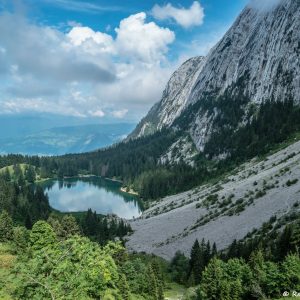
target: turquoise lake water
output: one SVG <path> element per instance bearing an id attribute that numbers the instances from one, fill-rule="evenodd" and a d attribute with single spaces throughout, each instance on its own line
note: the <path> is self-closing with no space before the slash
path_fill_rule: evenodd
<path id="1" fill-rule="evenodd" d="M 140 216 L 142 209 L 138 198 L 120 191 L 121 184 L 117 182 L 101 178 L 94 176 L 89 177 L 64 179 L 63 181 L 58 180 L 51 180 L 43 183 L 44 190 L 48 195 L 51 207 L 62 212 L 72 212 L 85 211 L 90 208 L 100 214 L 115 214 L 120 217 L 129 219 Z"/>

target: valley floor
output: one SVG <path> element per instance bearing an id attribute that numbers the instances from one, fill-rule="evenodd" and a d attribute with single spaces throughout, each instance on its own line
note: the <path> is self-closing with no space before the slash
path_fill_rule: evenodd
<path id="1" fill-rule="evenodd" d="M 242 239 L 249 233 L 255 234 L 255 231 L 271 220 L 274 226 L 280 227 L 284 224 L 286 217 L 293 213 L 299 213 L 300 209 L 300 143 L 299 141 L 262 160 L 255 159 L 243 165 L 230 175 L 217 183 L 204 185 L 189 191 L 176 195 L 166 197 L 157 202 L 144 212 L 140 218 L 131 221 L 131 225 L 134 231 L 128 238 L 127 246 L 130 251 L 153 253 L 169 260 L 174 256 L 175 252 L 179 250 L 188 255 L 195 239 L 201 240 L 202 238 L 216 244 L 218 249 L 223 249 L 230 245 L 234 239 Z"/>

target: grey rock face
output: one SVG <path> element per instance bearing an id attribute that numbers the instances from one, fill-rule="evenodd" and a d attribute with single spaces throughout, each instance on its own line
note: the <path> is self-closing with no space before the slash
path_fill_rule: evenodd
<path id="1" fill-rule="evenodd" d="M 233 25 L 221 40 L 210 52 L 206 57 L 195 57 L 184 63 L 172 76 L 163 94 L 160 102 L 155 105 L 141 122 L 130 137 L 138 137 L 155 131 L 165 126 L 172 127 L 175 121 L 180 118 L 190 105 L 199 103 L 194 119 L 188 124 L 188 130 L 198 150 L 202 151 L 213 130 L 213 122 L 218 113 L 217 107 L 214 115 L 209 115 L 201 106 L 201 102 L 208 94 L 216 98 L 225 94 L 234 96 L 238 92 L 243 94 L 249 98 L 249 103 L 258 105 L 266 100 L 283 101 L 287 99 L 291 99 L 300 104 L 300 0 L 281 0 L 277 6 L 269 9 L 258 9 L 257 5 L 247 6 L 242 12 Z M 239 87 L 242 79 L 243 87 Z"/>

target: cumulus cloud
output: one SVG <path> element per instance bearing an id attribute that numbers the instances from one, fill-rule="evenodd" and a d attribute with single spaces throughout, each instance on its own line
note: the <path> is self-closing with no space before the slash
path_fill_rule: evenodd
<path id="1" fill-rule="evenodd" d="M 164 6 L 160 6 L 156 4 L 152 9 L 152 13 L 155 18 L 159 20 L 163 20 L 172 19 L 176 21 L 176 23 L 180 25 L 185 28 L 189 28 L 189 27 L 202 25 L 204 17 L 204 9 L 198 1 L 194 1 L 190 8 L 177 8 L 173 6 L 173 5 L 169 3 Z"/>
<path id="2" fill-rule="evenodd" d="M 146 13 L 138 13 L 122 20 L 115 30 L 115 37 L 106 33 L 91 29 L 75 22 L 69 23 L 71 27 L 67 34 L 55 28 L 31 23 L 22 16 L 4 12 L 0 17 L 0 75 L 2 79 L 0 83 L 0 110 L 7 113 L 33 111 L 47 112 L 86 117 L 103 117 L 112 116 L 116 118 L 122 118 L 134 115 L 137 119 L 142 116 L 151 105 L 158 100 L 171 72 L 166 59 L 168 47 L 175 39 L 175 34 L 167 28 L 161 27 L 153 22 L 146 22 Z"/>
<path id="3" fill-rule="evenodd" d="M 73 46 L 83 46 L 85 51 L 92 54 L 103 53 L 107 53 L 111 54 L 115 53 L 114 42 L 112 36 L 105 33 L 100 32 L 96 32 L 88 27 L 78 26 L 74 26 L 67 35 L 70 41 Z"/>
<path id="4" fill-rule="evenodd" d="M 116 45 L 120 54 L 128 57 L 132 59 L 137 59 L 148 63 L 159 62 L 167 51 L 168 50 L 167 46 L 175 40 L 175 34 L 167 28 L 162 28 L 158 26 L 153 22 L 145 23 L 146 14 L 143 12 L 131 16 L 121 21 L 119 28 L 116 29 L 117 36 L 116 41 Z"/>
<path id="5" fill-rule="evenodd" d="M 101 118 L 105 116 L 105 113 L 100 109 L 99 109 L 95 111 L 88 111 L 89 115 L 94 117 L 98 117 Z"/>
<path id="6" fill-rule="evenodd" d="M 61 82 L 82 81 L 98 81 L 109 82 L 115 80 L 115 74 L 107 67 L 92 61 L 85 56 L 81 55 L 75 51 L 68 51 L 62 46 L 66 39 L 64 34 L 56 30 L 49 27 L 41 27 L 29 24 L 24 18 L 8 14 L 0 16 L 0 23 L 1 43 L 4 50 L 3 55 L 7 65 L 10 65 L 10 69 L 21 78 L 30 77 L 47 80 L 53 80 Z"/>

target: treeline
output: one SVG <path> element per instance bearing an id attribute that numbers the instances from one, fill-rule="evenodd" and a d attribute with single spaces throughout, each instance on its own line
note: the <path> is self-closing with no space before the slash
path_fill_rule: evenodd
<path id="1" fill-rule="evenodd" d="M 290 98 L 283 101 L 266 101 L 260 105 L 251 104 L 248 97 L 242 94 L 243 80 L 240 80 L 238 92 L 230 90 L 219 97 L 210 94 L 202 100 L 189 107 L 175 123 L 176 130 L 164 129 L 152 135 L 133 140 L 126 141 L 110 147 L 89 153 L 67 155 L 56 157 L 23 157 L 19 155 L 9 155 L 0 158 L 0 166 L 19 163 L 27 163 L 33 166 L 37 176 L 41 178 L 60 178 L 85 174 L 90 174 L 119 179 L 124 185 L 137 191 L 144 200 L 155 199 L 171 194 L 187 190 L 204 182 L 225 173 L 238 165 L 242 162 L 257 155 L 267 154 L 276 144 L 286 140 L 294 133 L 300 131 L 300 108 Z M 190 166 L 181 161 L 177 164 L 168 163 L 160 164 L 159 159 L 179 137 L 185 135 L 190 123 L 196 118 L 196 111 L 207 111 L 209 115 L 214 116 L 213 126 L 214 130 L 204 149 L 204 153 L 196 155 L 194 167 Z M 213 158 L 225 155 L 226 159 L 217 161 Z"/>
<path id="2" fill-rule="evenodd" d="M 24 227 L 12 227 L 12 220 L 7 213 L 1 213 L 0 218 L 0 227 L 1 231 L 0 242 L 0 251 L 6 250 L 5 257 L 10 261 L 5 261 L 6 265 L 5 269 L 0 269 L 0 297 L 19 299 L 102 299 L 127 300 L 131 299 L 150 300 L 164 300 L 164 280 L 159 259 L 149 257 L 145 259 L 135 256 L 129 256 L 121 244 L 110 242 L 103 247 L 87 238 L 79 235 L 79 228 L 70 215 L 59 227 L 54 219 L 50 220 L 51 225 L 45 221 L 37 221 L 29 231 Z M 4 222 L 6 226 L 1 226 Z"/>
<path id="3" fill-rule="evenodd" d="M 230 160 L 242 160 L 267 153 L 275 144 L 283 142 L 291 136 L 291 134 L 300 130 L 300 107 L 293 102 L 290 98 L 283 101 L 267 101 L 263 103 L 258 107 L 252 106 L 246 115 L 237 114 L 234 118 L 231 110 L 222 110 L 214 122 L 214 127 L 217 128 L 206 145 L 204 152 L 211 157 L 224 153 L 230 153 Z M 226 98 L 227 105 L 238 106 L 241 104 Z M 232 126 L 225 126 L 224 122 L 230 118 L 234 120 Z M 238 128 L 238 121 L 242 122 L 242 117 L 245 117 L 244 126 Z"/>
<path id="4" fill-rule="evenodd" d="M 18 224 L 25 225 L 29 229 L 31 228 L 32 224 L 39 220 L 47 219 L 51 211 L 49 204 L 47 195 L 44 192 L 42 188 L 38 186 L 35 189 L 31 186 L 24 184 L 20 185 L 20 182 L 13 182 L 7 181 L 3 178 L 0 177 L 0 212 L 6 211 L 13 217 L 14 221 Z"/>
<path id="5" fill-rule="evenodd" d="M 300 108 L 290 99 L 281 102 L 267 101 L 258 106 L 249 105 L 249 100 L 246 96 L 240 95 L 234 96 L 226 93 L 219 99 L 208 98 L 205 102 L 199 101 L 202 106 L 213 114 L 217 108 L 217 114 L 213 122 L 214 130 L 204 149 L 204 152 L 195 157 L 195 164 L 193 168 L 181 161 L 177 164 L 168 163 L 164 164 L 159 163 L 159 159 L 179 136 L 185 135 L 185 129 L 192 116 L 187 113 L 183 115 L 181 119 L 185 120 L 184 115 L 188 115 L 186 122 L 178 120 L 176 133 L 166 129 L 150 136 L 120 144 L 110 148 L 91 153 L 65 156 L 57 158 L 50 164 L 57 167 L 49 173 L 57 172 L 59 176 L 69 176 L 84 172 L 107 177 L 115 177 L 123 181 L 125 185 L 134 189 L 145 199 L 156 199 L 163 196 L 189 189 L 230 170 L 242 162 L 255 156 L 266 154 L 277 144 L 286 140 L 294 133 L 300 131 Z M 213 160 L 218 156 L 226 154 L 227 158 L 220 161 Z M 245 126 L 240 126 L 241 122 Z M 191 107 L 188 112 L 192 111 Z"/>
<path id="6" fill-rule="evenodd" d="M 103 245 L 109 241 L 117 238 L 121 238 L 132 232 L 132 229 L 129 223 L 126 222 L 122 219 L 112 217 L 100 216 L 98 215 L 90 209 L 77 221 L 80 225 L 81 230 L 83 234 L 88 237 L 93 241 L 97 242 L 102 245 Z"/>
<path id="7" fill-rule="evenodd" d="M 130 225 L 126 223 L 121 219 L 113 218 L 107 218 L 106 216 L 98 215 L 89 209 L 86 213 L 77 214 L 78 217 L 72 221 L 71 216 L 62 216 L 50 207 L 48 197 L 41 186 L 35 183 L 36 177 L 36 169 L 31 165 L 27 165 L 13 164 L 10 169 L 7 166 L 0 174 L 0 212 L 6 212 L 12 217 L 14 224 L 24 226 L 28 229 L 31 229 L 32 225 L 39 220 L 48 220 L 57 231 L 58 236 L 61 229 L 69 226 L 74 227 L 74 221 L 78 228 L 79 232 L 91 238 L 94 241 L 103 244 L 110 240 L 117 238 L 121 238 L 132 231 Z"/>
<path id="8" fill-rule="evenodd" d="M 217 252 L 215 246 L 211 249 L 209 242 L 202 240 L 201 244 L 196 240 L 192 248 L 189 259 L 185 257 L 182 253 L 177 252 L 170 264 L 169 271 L 172 279 L 178 283 L 188 286 L 199 286 L 196 290 L 196 295 L 189 299 L 204 299 L 209 300 L 218 299 L 222 300 L 233 299 L 243 299 L 247 300 L 256 299 L 274 299 L 281 298 L 284 291 L 289 291 L 298 290 L 300 285 L 300 260 L 299 256 L 300 238 L 300 224 L 299 220 L 296 224 L 286 226 L 282 233 L 277 233 L 276 238 L 274 235 L 264 240 L 258 238 L 254 240 L 245 242 L 241 241 L 234 241 L 230 247 L 225 251 Z"/>
<path id="9" fill-rule="evenodd" d="M 283 231 L 275 231 L 270 235 L 263 235 L 261 232 L 257 237 L 249 238 L 239 241 L 233 241 L 231 245 L 225 250 L 218 252 L 214 244 L 212 248 L 209 243 L 202 240 L 201 244 L 196 240 L 191 250 L 189 259 L 185 257 L 182 253 L 177 252 L 170 264 L 169 269 L 171 277 L 175 282 L 189 286 L 198 286 L 196 294 L 193 299 L 200 300 L 204 299 L 208 300 L 212 300 L 216 299 L 223 300 L 231 299 L 235 300 L 274 299 L 281 298 L 284 291 L 297 291 L 300 286 L 300 260 L 299 256 L 300 240 L 300 220 L 294 222 L 286 226 Z"/>

